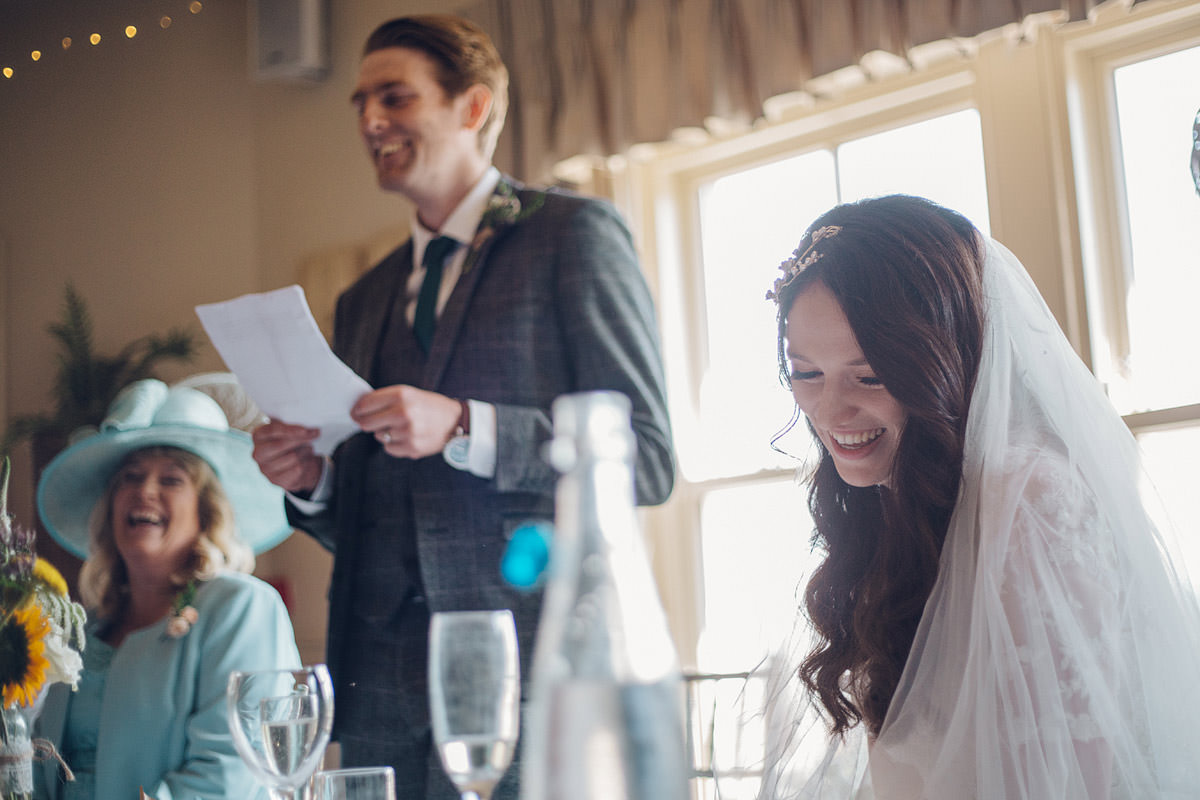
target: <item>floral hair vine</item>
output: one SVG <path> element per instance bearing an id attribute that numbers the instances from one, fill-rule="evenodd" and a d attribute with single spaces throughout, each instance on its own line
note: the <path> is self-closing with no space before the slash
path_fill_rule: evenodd
<path id="1" fill-rule="evenodd" d="M 771 290 L 767 292 L 766 299 L 779 302 L 780 292 L 799 276 L 806 269 L 819 260 L 823 256 L 823 252 L 815 249 L 817 244 L 823 240 L 834 237 L 842 230 L 841 226 L 830 225 L 819 228 L 812 233 L 808 247 L 802 250 L 798 246 L 790 258 L 782 262 L 779 268 L 784 274 L 776 279 Z"/>

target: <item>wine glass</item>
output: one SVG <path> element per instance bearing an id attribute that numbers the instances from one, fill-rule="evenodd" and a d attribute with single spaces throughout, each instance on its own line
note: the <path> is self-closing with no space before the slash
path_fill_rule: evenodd
<path id="1" fill-rule="evenodd" d="M 430 622 L 429 685 L 433 737 L 444 769 L 465 800 L 489 800 L 495 787 L 511 763 L 518 736 L 520 683 L 516 631 L 512 613 L 507 610 L 491 611 L 439 612 L 433 614 Z"/>
<path id="2" fill-rule="evenodd" d="M 226 691 L 227 715 L 234 744 L 242 759 L 267 788 L 272 800 L 299 800 L 307 796 L 307 782 L 322 759 L 330 737 L 333 717 L 333 689 L 326 665 L 320 664 L 303 668 L 256 671 L 235 671 L 230 674 Z"/>
<path id="3" fill-rule="evenodd" d="M 314 778 L 315 800 L 395 800 L 395 787 L 394 770 L 390 767 L 371 767 L 349 768 L 317 772 Z"/>

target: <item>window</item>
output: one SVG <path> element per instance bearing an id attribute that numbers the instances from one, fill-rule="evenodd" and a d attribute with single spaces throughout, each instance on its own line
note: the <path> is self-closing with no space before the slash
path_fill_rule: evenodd
<path id="1" fill-rule="evenodd" d="M 1018 254 L 1081 355 L 1095 371 L 1138 438 L 1162 503 L 1177 521 L 1200 518 L 1193 453 L 1200 447 L 1200 373 L 1192 369 L 1191 347 L 1200 339 L 1200 316 L 1189 308 L 1200 286 L 1194 265 L 1200 248 L 1200 204 L 1188 172 L 1191 124 L 1200 107 L 1194 76 L 1200 73 L 1200 4 L 1107 5 L 1084 23 L 1038 27 L 1037 36 L 986 40 L 960 60 L 872 86 L 870 80 L 743 134 L 695 144 L 670 142 L 630 168 L 632 206 L 638 208 L 657 289 L 680 471 L 658 544 L 670 552 L 658 574 L 674 591 L 666 597 L 686 670 L 700 674 L 690 685 L 693 725 L 698 765 L 708 748 L 754 751 L 757 739 L 721 742 L 720 711 L 754 690 L 746 676 L 795 620 L 805 579 L 813 567 L 806 490 L 797 479 L 797 467 L 812 453 L 807 430 L 801 423 L 781 444 L 790 457 L 770 449 L 771 438 L 791 419 L 793 401 L 777 375 L 774 310 L 763 296 L 812 219 L 837 202 L 897 191 L 923 195 L 959 211 Z M 743 785 L 724 783 L 723 797 L 753 796 L 756 777 L 752 768 Z M 1199 540 L 1182 542 L 1194 576 L 1200 576 Z M 710 782 L 700 780 L 697 797 L 712 797 Z"/>
<path id="2" fill-rule="evenodd" d="M 778 264 L 792 253 L 809 222 L 836 203 L 900 191 L 923 195 L 966 214 L 986 233 L 989 227 L 979 114 L 967 108 L 740 169 L 697 183 L 697 199 L 704 295 L 702 325 L 706 362 L 699 382 L 698 415 L 700 435 L 681 442 L 680 465 L 687 480 L 703 482 L 700 501 L 701 556 L 704 567 L 704 625 L 696 660 L 701 672 L 728 672 L 753 668 L 764 641 L 776 641 L 794 620 L 799 600 L 797 581 L 814 564 L 808 543 L 811 524 L 806 512 L 806 492 L 792 477 L 798 462 L 769 448 L 770 439 L 791 419 L 794 402 L 778 376 L 774 308 L 763 297 L 778 273 Z M 809 434 L 801 424 L 779 444 L 788 453 L 801 457 L 809 453 Z"/>
<path id="3" fill-rule="evenodd" d="M 1126 413 L 1200 402 L 1200 370 L 1182 369 L 1175 352 L 1178 342 L 1200 342 L 1200 315 L 1195 314 L 1195 298 L 1200 295 L 1200 272 L 1195 268 L 1200 250 L 1200 199 L 1189 175 L 1193 120 L 1200 106 L 1197 78 L 1200 74 L 1200 46 L 1114 68 L 1112 75 L 1124 200 L 1119 210 L 1128 233 L 1125 312 L 1129 340 L 1118 358 L 1121 369 L 1110 377 L 1114 402 Z"/>
<path id="4" fill-rule="evenodd" d="M 674 259 L 703 267 L 679 270 L 678 285 L 659 293 L 680 475 L 673 503 L 690 507 L 679 527 L 699 531 L 695 653 L 682 653 L 686 667 L 698 677 L 690 682 L 691 729 L 698 766 L 705 767 L 709 747 L 724 756 L 722 790 L 728 796 L 752 796 L 758 781 L 752 768 L 742 781 L 729 773 L 731 749 L 753 753 L 762 733 L 739 727 L 737 744 L 723 736 L 722 714 L 764 688 L 746 675 L 768 656 L 767 646 L 779 644 L 796 621 L 807 577 L 819 561 L 810 546 L 812 524 L 807 511 L 807 490 L 797 479 L 797 470 L 814 452 L 806 426 L 799 424 L 772 448 L 771 441 L 793 416 L 794 402 L 778 373 L 775 308 L 764 296 L 811 221 L 837 203 L 894 192 L 919 194 L 965 213 L 983 232 L 990 232 L 980 115 L 961 91 L 937 105 L 894 108 L 881 119 L 875 105 L 870 119 L 842 128 L 837 125 L 759 149 L 749 144 L 730 158 L 692 163 L 672 174 L 680 229 L 694 231 L 693 250 Z M 697 789 L 706 798 L 712 787 L 704 778 Z"/>
<path id="5" fill-rule="evenodd" d="M 1132 31 L 1120 38 L 1084 35 L 1071 53 L 1079 99 L 1070 122 L 1075 132 L 1076 163 L 1094 369 L 1138 439 L 1148 475 L 1148 503 L 1162 524 L 1173 527 L 1193 583 L 1200 583 L 1200 541 L 1181 524 L 1200 518 L 1200 499 L 1195 490 L 1195 447 L 1200 444 L 1200 373 L 1193 368 L 1192 348 L 1200 338 L 1200 318 L 1193 307 L 1200 290 L 1197 256 L 1200 251 L 1200 200 L 1189 170 L 1193 123 L 1200 106 L 1195 77 L 1200 71 L 1200 22 L 1193 13 L 1189 22 Z"/>
<path id="6" fill-rule="evenodd" d="M 1195 449 L 1200 439 L 1200 370 L 1195 369 L 1189 343 L 1200 342 L 1200 315 L 1195 314 L 1195 300 L 1200 294 L 1200 273 L 1195 269 L 1200 248 L 1200 198 L 1189 174 L 1193 121 L 1200 106 L 1195 77 L 1200 74 L 1200 46 L 1196 46 L 1118 67 L 1112 73 L 1120 147 L 1121 178 L 1125 188 L 1122 212 L 1128 232 L 1129 242 L 1125 308 L 1128 339 L 1119 374 L 1111 376 L 1112 398 L 1123 412 L 1143 412 L 1127 418 L 1138 437 L 1152 484 L 1165 505 L 1166 525 L 1200 518 L 1200 504 L 1195 489 Z M 1200 540 L 1181 537 L 1183 553 L 1193 577 L 1200 576 Z M 1155 415 L 1176 417 L 1172 425 L 1153 425 Z"/>

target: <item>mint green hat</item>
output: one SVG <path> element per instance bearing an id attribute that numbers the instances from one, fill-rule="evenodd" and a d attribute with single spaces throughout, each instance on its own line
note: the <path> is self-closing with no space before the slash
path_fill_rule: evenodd
<path id="1" fill-rule="evenodd" d="M 72 436 L 72 443 L 46 466 L 38 483 L 37 502 L 41 520 L 52 537 L 73 554 L 85 559 L 89 548 L 89 518 L 117 468 L 130 453 L 151 446 L 171 446 L 194 453 L 212 466 L 233 507 L 238 537 L 258 554 L 282 542 L 292 532 L 285 515 L 282 490 L 264 478 L 252 456 L 252 439 L 245 431 L 231 429 L 223 408 L 209 394 L 184 386 L 169 387 L 160 380 L 148 379 L 131 383 L 116 396 L 98 430 L 83 430 Z"/>

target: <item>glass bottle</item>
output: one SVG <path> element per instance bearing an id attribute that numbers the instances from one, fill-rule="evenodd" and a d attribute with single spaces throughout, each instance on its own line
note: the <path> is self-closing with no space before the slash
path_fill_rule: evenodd
<path id="1" fill-rule="evenodd" d="M 0 793 L 0 798 L 7 800 L 24 800 L 32 797 L 33 785 L 32 769 L 33 749 L 30 734 L 30 724 L 25 711 L 17 706 L 7 706 L 0 710 Z"/>
<path id="2" fill-rule="evenodd" d="M 532 665 L 522 764 L 522 800 L 682 800 L 688 796 L 682 712 L 682 686 L 678 662 L 646 555 L 634 505 L 633 462 L 636 444 L 630 422 L 630 402 L 624 395 L 612 391 L 563 395 L 552 404 L 554 435 L 547 447 L 547 459 L 561 473 L 556 492 L 555 538 Z"/>

